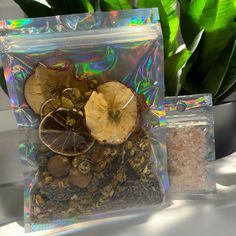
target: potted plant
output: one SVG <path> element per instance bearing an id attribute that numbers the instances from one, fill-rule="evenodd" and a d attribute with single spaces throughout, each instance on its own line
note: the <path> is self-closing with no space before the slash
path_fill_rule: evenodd
<path id="1" fill-rule="evenodd" d="M 216 141 L 216 149 L 217 157 L 227 155 L 236 149 L 236 101 L 235 97 L 231 102 L 224 102 L 229 95 L 236 91 L 236 5 L 234 0 L 178 0 L 180 13 L 177 12 L 177 0 L 139 0 L 135 1 L 121 0 L 102 0 L 98 1 L 86 0 L 72 0 L 68 1 L 64 0 L 45 0 L 43 4 L 30 0 L 15 0 L 23 10 L 27 16 L 34 17 L 76 13 L 83 12 L 92 12 L 95 10 L 100 10 L 104 11 L 126 9 L 155 7 L 159 8 L 161 22 L 164 39 L 165 59 L 165 73 L 166 95 L 181 95 L 201 93 L 212 93 L 214 102 Z M 177 36 L 181 30 L 182 40 Z"/>

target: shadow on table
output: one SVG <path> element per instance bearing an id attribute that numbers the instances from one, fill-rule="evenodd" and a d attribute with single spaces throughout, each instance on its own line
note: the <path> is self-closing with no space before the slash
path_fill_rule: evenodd
<path id="1" fill-rule="evenodd" d="M 23 182 L 18 182 L 16 183 L 7 184 L 3 185 L 0 185 L 0 225 L 6 224 L 15 221 L 22 226 L 23 226 L 24 203 L 23 195 L 24 197 Z"/>

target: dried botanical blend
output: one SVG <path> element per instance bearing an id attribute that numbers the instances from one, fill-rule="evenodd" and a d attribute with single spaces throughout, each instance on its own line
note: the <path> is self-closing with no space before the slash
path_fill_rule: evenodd
<path id="1" fill-rule="evenodd" d="M 203 95 L 180 96 L 176 97 L 169 97 L 165 98 L 165 106 L 167 114 L 167 142 L 168 164 L 168 168 L 170 185 L 170 189 L 172 193 L 195 195 L 207 193 L 211 193 L 215 191 L 214 174 L 208 165 L 208 161 L 214 160 L 214 153 L 213 116 L 211 108 L 212 104 L 211 96 L 207 94 Z"/>
<path id="2" fill-rule="evenodd" d="M 21 21 L 2 21 L 3 62 L 12 106 L 19 126 L 23 127 L 24 134 L 19 146 L 22 160 L 25 165 L 25 231 L 32 231 L 54 227 L 91 219 L 96 216 L 105 217 L 112 213 L 127 214 L 133 210 L 155 206 L 162 207 L 166 204 L 168 189 L 167 164 L 165 145 L 165 127 L 163 67 L 163 51 L 162 38 L 157 9 L 141 9 L 130 11 L 121 11 L 63 16 L 27 20 L 23 25 L 16 23 Z M 11 27 L 12 23 L 17 28 Z"/>

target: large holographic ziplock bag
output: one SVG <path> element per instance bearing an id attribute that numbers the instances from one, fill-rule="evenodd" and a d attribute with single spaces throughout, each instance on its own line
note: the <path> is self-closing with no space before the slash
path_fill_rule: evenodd
<path id="1" fill-rule="evenodd" d="M 22 162 L 27 166 L 25 176 L 25 231 L 34 231 L 94 219 L 123 214 L 129 214 L 136 210 L 155 207 L 161 208 L 166 204 L 168 197 L 168 182 L 165 137 L 165 129 L 166 123 L 163 98 L 164 94 L 163 65 L 163 40 L 157 9 L 139 9 L 123 11 L 102 12 L 18 20 L 1 21 L 1 43 L 3 64 L 12 107 L 18 124 L 26 135 L 19 143 Z"/>

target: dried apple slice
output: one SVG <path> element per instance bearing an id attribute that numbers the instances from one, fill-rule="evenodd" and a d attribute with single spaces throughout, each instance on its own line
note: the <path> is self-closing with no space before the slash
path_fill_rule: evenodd
<path id="1" fill-rule="evenodd" d="M 101 143 L 120 144 L 124 142 L 129 136 L 135 128 L 136 126 L 138 114 L 138 105 L 137 98 L 130 88 L 117 81 L 111 81 L 101 85 L 97 87 L 97 91 L 93 92 L 85 106 L 85 114 L 87 127 L 89 128 L 93 137 Z"/>
<path id="2" fill-rule="evenodd" d="M 84 90 L 84 84 L 75 78 L 75 70 L 74 65 L 69 66 L 66 70 L 59 70 L 48 68 L 45 64 L 39 63 L 35 69 L 33 74 L 26 80 L 24 88 L 24 94 L 26 101 L 33 111 L 39 115 L 42 104 L 46 101 L 53 98 L 60 96 L 60 93 L 66 88 L 80 88 L 80 87 Z M 86 87 L 85 90 L 89 90 Z"/>
<path id="3" fill-rule="evenodd" d="M 94 140 L 86 128 L 83 123 L 83 113 L 76 110 L 71 110 L 63 108 L 58 108 L 57 110 L 50 113 L 41 121 L 39 129 L 39 136 L 42 142 L 50 149 L 54 152 L 62 155 L 69 156 L 73 156 L 80 155 L 88 151 L 94 144 Z"/>

